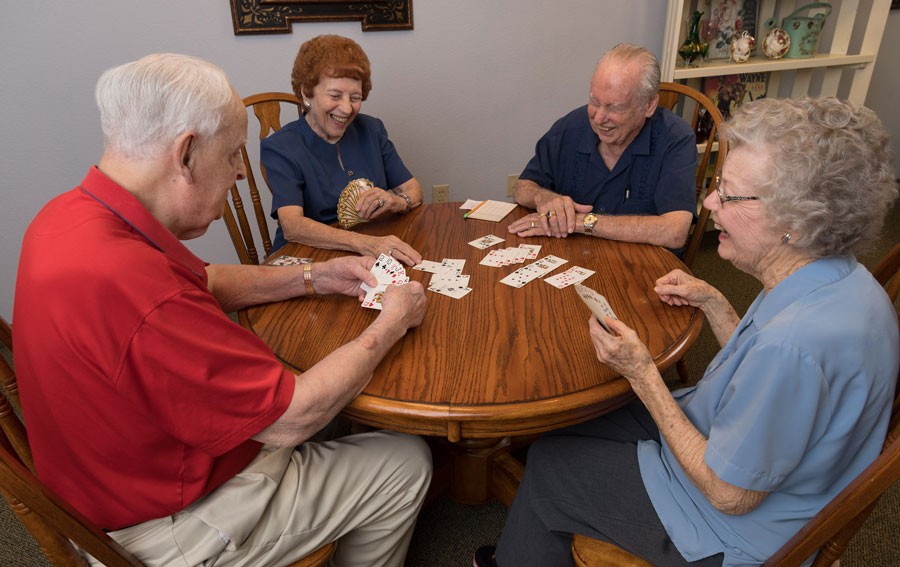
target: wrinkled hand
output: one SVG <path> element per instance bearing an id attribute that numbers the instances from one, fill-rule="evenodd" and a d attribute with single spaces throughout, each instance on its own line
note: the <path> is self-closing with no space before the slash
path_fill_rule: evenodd
<path id="1" fill-rule="evenodd" d="M 605 330 L 596 317 L 592 316 L 589 322 L 590 334 L 598 360 L 611 368 L 626 378 L 633 387 L 642 380 L 644 376 L 652 375 L 657 372 L 648 349 L 639 339 L 636 332 L 619 320 L 607 318 L 606 322 L 615 334 L 611 334 Z"/>
<path id="2" fill-rule="evenodd" d="M 701 307 L 715 297 L 716 290 L 705 281 L 692 276 L 680 270 L 676 269 L 661 277 L 657 280 L 654 289 L 664 303 L 674 306 L 682 306 L 689 305 L 695 307 Z"/>
<path id="3" fill-rule="evenodd" d="M 419 281 L 411 281 L 403 285 L 388 285 L 381 299 L 382 315 L 391 318 L 398 318 L 403 329 L 408 329 L 421 325 L 424 316 L 426 301 L 424 289 Z"/>
<path id="4" fill-rule="evenodd" d="M 370 271 L 375 261 L 370 257 L 347 256 L 333 259 L 322 263 L 314 263 L 312 269 L 314 291 L 320 294 L 326 294 L 337 293 L 350 296 L 356 296 L 360 301 L 365 297 L 365 293 L 360 286 L 363 282 L 371 286 L 377 285 L 377 279 Z"/>
<path id="5" fill-rule="evenodd" d="M 422 255 L 398 237 L 391 235 L 382 237 L 370 236 L 364 236 L 362 243 L 356 250 L 358 253 L 376 258 L 382 253 L 390 255 L 407 265 L 412 266 L 419 264 L 422 260 Z"/>
<path id="6" fill-rule="evenodd" d="M 509 232 L 521 237 L 542 236 L 547 235 L 546 229 L 541 222 L 541 219 L 537 213 L 531 213 L 511 223 L 508 227 Z"/>
<path id="7" fill-rule="evenodd" d="M 576 221 L 576 213 L 586 213 L 591 212 L 592 206 L 575 203 L 570 197 L 547 192 L 538 194 L 535 200 L 537 213 L 541 221 L 541 225 L 546 235 L 563 238 L 574 232 Z"/>
<path id="8" fill-rule="evenodd" d="M 372 219 L 377 218 L 389 213 L 398 212 L 406 207 L 406 201 L 394 193 L 375 187 L 364 191 L 360 196 L 355 207 L 361 218 Z"/>

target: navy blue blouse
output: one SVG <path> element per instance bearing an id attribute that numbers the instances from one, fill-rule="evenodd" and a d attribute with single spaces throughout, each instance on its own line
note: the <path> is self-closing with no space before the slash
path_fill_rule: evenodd
<path id="1" fill-rule="evenodd" d="M 379 188 L 391 189 L 403 184 L 413 177 L 400 158 L 381 120 L 360 113 L 349 126 L 340 141 L 335 144 L 328 143 L 314 132 L 303 118 L 287 124 L 261 142 L 261 161 L 266 173 L 268 184 L 273 194 L 271 216 L 276 219 L 278 208 L 286 206 L 302 206 L 306 217 L 328 224 L 337 221 L 336 207 L 339 196 L 349 181 L 359 178 L 368 178 Z M 273 240 L 273 251 L 286 243 L 280 224 Z"/>

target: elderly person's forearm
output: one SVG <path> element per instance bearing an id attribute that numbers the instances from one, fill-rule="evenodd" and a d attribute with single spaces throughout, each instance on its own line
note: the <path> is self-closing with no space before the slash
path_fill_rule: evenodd
<path id="1" fill-rule="evenodd" d="M 723 481 L 705 464 L 704 457 L 708 440 L 695 428 L 675 401 L 658 372 L 652 367 L 653 374 L 640 380 L 629 380 L 638 396 L 645 405 L 659 428 L 661 434 L 677 460 L 691 481 L 716 509 L 727 514 L 738 515 L 747 513 L 759 505 L 765 498 L 768 493 L 744 489 Z"/>
<path id="2" fill-rule="evenodd" d="M 253 437 L 257 441 L 282 446 L 293 446 L 301 443 L 323 428 L 351 401 L 362 392 L 369 381 L 375 368 L 389 350 L 407 331 L 404 322 L 383 311 L 376 320 L 358 337 L 334 351 L 303 374 L 295 377 L 294 393 L 289 406 L 282 416 L 265 429 Z"/>
<path id="3" fill-rule="evenodd" d="M 536 209 L 539 196 L 542 195 L 549 198 L 558 197 L 559 195 L 542 187 L 533 181 L 525 179 L 518 179 L 514 188 L 514 201 L 521 206 L 532 209 Z"/>
<path id="4" fill-rule="evenodd" d="M 683 247 L 687 238 L 691 223 L 692 215 L 689 211 L 674 211 L 657 216 L 653 215 L 600 215 L 592 231 L 591 235 L 610 239 L 631 242 L 646 243 L 676 249 Z"/>
<path id="5" fill-rule="evenodd" d="M 705 304 L 701 307 L 720 346 L 723 347 L 731 337 L 739 324 L 741 319 L 727 299 L 717 289 L 713 299 Z"/>

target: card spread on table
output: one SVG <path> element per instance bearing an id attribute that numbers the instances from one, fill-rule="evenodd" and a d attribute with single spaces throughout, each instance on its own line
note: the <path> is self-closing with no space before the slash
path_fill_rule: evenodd
<path id="1" fill-rule="evenodd" d="M 526 256 L 526 259 L 537 259 L 539 252 L 541 248 L 541 245 L 525 244 L 520 244 L 518 248 L 523 248 L 529 250 L 529 252 Z"/>
<path id="2" fill-rule="evenodd" d="M 286 255 L 282 255 L 269 262 L 269 265 L 277 266 L 292 265 L 305 264 L 312 263 L 312 258 L 305 258 L 295 257 Z"/>
<path id="3" fill-rule="evenodd" d="M 443 270 L 440 262 L 433 261 L 427 260 L 421 260 L 423 261 L 413 267 L 413 269 L 419 271 L 423 271 L 431 273 L 436 273 Z"/>
<path id="4" fill-rule="evenodd" d="M 469 275 L 461 274 L 465 264 L 465 259 L 459 259 L 445 258 L 440 262 L 424 260 L 413 269 L 428 272 L 433 274 L 426 290 L 458 299 L 473 290 L 468 287 Z"/>
<path id="5" fill-rule="evenodd" d="M 545 279 L 544 281 L 556 287 L 561 289 L 573 284 L 580 283 L 595 273 L 596 272 L 577 266 L 575 266 L 561 273 Z"/>
<path id="6" fill-rule="evenodd" d="M 481 249 L 485 249 L 500 243 L 505 242 L 505 239 L 492 234 L 487 235 L 475 240 L 469 242 L 468 244 L 476 248 Z"/>
<path id="7" fill-rule="evenodd" d="M 580 297 L 603 326 L 609 332 L 613 332 L 605 322 L 605 318 L 617 319 L 607 300 L 601 295 L 592 289 L 579 283 L 575 283 L 575 288 Z"/>
<path id="8" fill-rule="evenodd" d="M 370 272 L 374 274 L 378 282 L 376 286 L 370 286 L 365 283 L 361 283 L 361 288 L 367 293 L 362 303 L 363 307 L 381 310 L 381 297 L 386 289 L 387 285 L 396 284 L 400 285 L 408 283 L 409 279 L 401 262 L 386 254 L 381 254 L 375 262 Z"/>
<path id="9" fill-rule="evenodd" d="M 529 250 L 524 248 L 516 247 L 508 248 L 491 250 L 480 262 L 481 265 L 496 267 L 500 267 L 516 263 L 520 263 L 524 262 L 528 255 Z"/>
<path id="10" fill-rule="evenodd" d="M 504 284 L 519 288 L 533 280 L 542 277 L 551 271 L 564 264 L 568 261 L 550 254 L 539 260 L 518 269 L 500 280 Z"/>

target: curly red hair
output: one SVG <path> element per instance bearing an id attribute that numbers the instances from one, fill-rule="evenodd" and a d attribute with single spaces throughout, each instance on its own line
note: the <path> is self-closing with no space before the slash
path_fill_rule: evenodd
<path id="1" fill-rule="evenodd" d="M 361 47 L 354 41 L 348 38 L 336 35 L 320 35 L 305 42 L 301 45 L 294 62 L 291 78 L 292 87 L 296 97 L 303 99 L 303 93 L 310 95 L 323 76 L 338 78 L 348 78 L 360 80 L 362 84 L 362 99 L 366 100 L 372 86 L 369 60 Z"/>

